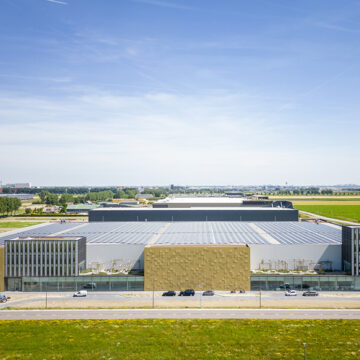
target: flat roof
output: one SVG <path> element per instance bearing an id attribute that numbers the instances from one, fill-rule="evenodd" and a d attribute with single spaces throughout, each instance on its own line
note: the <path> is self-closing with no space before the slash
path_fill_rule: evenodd
<path id="1" fill-rule="evenodd" d="M 0 246 L 7 240 L 14 239 L 14 237 L 45 237 L 61 235 L 61 237 L 74 236 L 85 236 L 88 245 L 116 244 L 123 245 L 140 245 L 144 246 L 156 244 L 173 245 L 214 244 L 223 245 L 227 244 L 240 245 L 309 245 L 326 244 L 341 245 L 342 239 L 342 233 L 341 226 L 335 227 L 324 224 L 301 222 L 244 222 L 236 221 L 216 222 L 210 221 L 206 222 L 101 222 L 79 223 L 50 223 L 45 226 L 19 230 L 16 234 L 12 232 L 0 234 Z"/>
<path id="2" fill-rule="evenodd" d="M 247 199 L 244 197 L 239 198 L 227 197 L 167 197 L 169 198 L 162 199 L 157 201 L 156 203 L 242 203 L 242 201 Z"/>
<path id="3" fill-rule="evenodd" d="M 75 240 L 79 240 L 83 237 L 81 236 L 75 236 L 77 237 L 72 236 L 66 237 L 52 236 L 32 237 L 27 236 L 27 237 L 26 237 L 21 236 L 17 237 L 5 240 L 6 241 L 22 241 L 26 240 L 33 241 L 45 241 L 49 240 L 54 241 L 67 240 L 65 241 Z"/>
<path id="4" fill-rule="evenodd" d="M 201 207 L 179 208 L 152 208 L 146 207 L 128 208 L 108 207 L 92 209 L 91 211 L 159 211 L 159 212 L 163 211 L 167 212 L 172 211 L 217 211 L 221 210 L 222 211 L 261 211 L 259 210 L 268 211 L 297 211 L 297 209 L 290 208 L 274 207 L 249 207 L 243 206 L 245 207 Z"/>

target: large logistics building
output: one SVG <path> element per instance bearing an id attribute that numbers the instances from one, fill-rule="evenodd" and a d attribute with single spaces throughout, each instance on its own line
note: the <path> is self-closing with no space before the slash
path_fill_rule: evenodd
<path id="1" fill-rule="evenodd" d="M 133 221 L 142 222 L 150 221 L 153 222 L 163 222 L 208 221 L 243 221 L 247 222 L 264 221 L 271 221 L 275 222 L 286 221 L 298 221 L 298 210 L 290 208 L 272 207 L 193 207 L 189 208 L 100 208 L 94 209 L 89 211 L 89 222 L 107 222 L 114 221 L 135 222 Z"/>
<path id="2" fill-rule="evenodd" d="M 153 208 L 181 208 L 204 207 L 245 207 L 272 206 L 273 201 L 266 199 L 251 199 L 244 197 L 228 197 L 224 196 L 220 197 L 212 197 L 214 196 L 205 197 L 201 196 L 197 197 L 185 196 L 181 197 L 175 196 L 170 196 L 166 198 L 153 203 Z"/>
<path id="3" fill-rule="evenodd" d="M 284 271 L 323 268 L 329 270 L 342 271 L 342 231 L 340 226 L 302 222 L 163 222 L 101 222 L 79 223 L 55 223 L 42 225 L 0 236 L 0 248 L 8 239 L 14 242 L 29 238 L 58 238 L 81 237 L 86 239 L 86 268 L 104 271 L 137 269 L 144 270 L 143 288 L 149 290 L 150 284 L 159 290 L 166 290 L 165 286 L 180 289 L 186 287 L 183 279 L 188 279 L 188 287 L 198 288 L 201 281 L 204 287 L 220 290 L 227 290 L 232 287 L 247 289 L 251 288 L 250 277 L 250 270 L 271 270 Z M 5 282 L 7 289 L 24 288 L 21 284 L 30 282 L 29 277 L 7 276 Z M 211 274 L 210 278 L 219 281 L 206 284 L 208 278 L 203 274 Z M 8 254 L 5 254 L 5 268 L 7 264 Z"/>

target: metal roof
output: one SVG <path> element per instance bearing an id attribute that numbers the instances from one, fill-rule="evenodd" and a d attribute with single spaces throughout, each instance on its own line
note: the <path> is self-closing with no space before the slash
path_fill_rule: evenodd
<path id="1" fill-rule="evenodd" d="M 111 207 L 100 207 L 89 210 L 93 212 L 102 211 L 149 211 L 153 212 L 158 211 L 158 212 L 165 211 L 165 212 L 172 211 L 201 211 L 205 210 L 210 211 L 219 211 L 217 210 L 226 211 L 232 211 L 236 210 L 245 211 L 253 211 L 253 210 L 257 211 L 261 210 L 264 211 L 298 211 L 292 208 L 272 207 L 269 206 L 265 207 L 246 206 L 232 207 L 208 207 L 203 207 L 178 208 L 161 208 L 139 207 L 134 207 L 130 208 L 130 207 L 125 208 Z"/>
<path id="2" fill-rule="evenodd" d="M 153 244 L 157 245 L 206 244 L 246 244 L 250 245 L 261 244 L 277 244 L 281 245 L 308 244 L 341 244 L 342 235 L 340 225 L 338 228 L 319 224 L 300 222 L 212 222 L 102 222 L 80 223 L 52 223 L 39 227 L 30 228 L 16 232 L 5 233 L 0 236 L 0 246 L 7 239 L 13 239 L 18 237 L 53 236 L 57 235 L 66 236 L 86 236 L 88 244 L 131 244 L 148 245 Z"/>

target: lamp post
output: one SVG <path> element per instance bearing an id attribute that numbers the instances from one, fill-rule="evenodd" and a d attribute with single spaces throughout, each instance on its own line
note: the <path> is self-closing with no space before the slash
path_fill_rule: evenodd
<path id="1" fill-rule="evenodd" d="M 259 289 L 259 303 L 260 309 L 262 307 L 261 298 L 261 286 Z"/>
<path id="2" fill-rule="evenodd" d="M 304 360 L 306 360 L 306 343 L 305 342 L 303 343 L 304 349 Z"/>
<path id="3" fill-rule="evenodd" d="M 200 309 L 202 309 L 202 292 L 201 294 L 202 290 L 202 284 L 199 285 L 200 291 Z"/>
<path id="4" fill-rule="evenodd" d="M 153 287 L 152 302 L 152 308 L 154 308 L 154 278 L 152 284 L 153 282 Z"/>
<path id="5" fill-rule="evenodd" d="M 46 280 L 46 303 L 45 306 L 47 310 L 48 298 L 48 283 Z"/>
<path id="6" fill-rule="evenodd" d="M 116 359 L 118 360 L 119 359 L 118 354 L 119 356 L 119 348 L 120 342 L 117 342 L 116 347 L 117 348 L 116 355 Z"/>

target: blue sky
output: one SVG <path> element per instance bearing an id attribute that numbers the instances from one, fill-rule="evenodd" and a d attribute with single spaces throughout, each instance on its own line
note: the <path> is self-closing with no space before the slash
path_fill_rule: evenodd
<path id="1" fill-rule="evenodd" d="M 95 185 L 236 184 L 317 184 L 360 183 L 359 157 L 360 71 L 360 2 L 348 0 L 307 1 L 261 0 L 1 0 L 0 7 L 0 178 L 3 182 L 29 181 L 37 185 Z"/>

